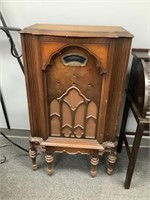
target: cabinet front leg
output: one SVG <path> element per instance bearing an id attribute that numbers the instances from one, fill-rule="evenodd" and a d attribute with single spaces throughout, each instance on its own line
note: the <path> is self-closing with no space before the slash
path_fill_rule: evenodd
<path id="1" fill-rule="evenodd" d="M 31 148 L 30 146 L 29 155 L 32 160 L 32 169 L 35 171 L 37 168 L 36 158 L 37 156 L 37 151 L 35 145 L 35 143 L 31 142 L 30 141 Z"/>
<path id="2" fill-rule="evenodd" d="M 99 162 L 99 156 L 92 156 L 91 161 L 91 176 L 94 177 L 96 176 L 97 170 L 97 166 Z"/>
<path id="3" fill-rule="evenodd" d="M 110 154 L 108 156 L 108 165 L 107 170 L 106 170 L 108 175 L 111 175 L 113 171 L 114 164 L 116 161 L 117 156 L 116 155 L 116 147 L 112 147 L 111 150 Z"/>
<path id="4" fill-rule="evenodd" d="M 53 159 L 53 155 L 49 154 L 48 153 L 45 157 L 45 159 L 48 164 L 48 175 L 52 175 L 53 171 L 52 165 Z"/>

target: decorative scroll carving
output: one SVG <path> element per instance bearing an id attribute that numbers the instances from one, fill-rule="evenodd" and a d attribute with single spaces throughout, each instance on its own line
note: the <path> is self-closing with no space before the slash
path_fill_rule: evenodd
<path id="1" fill-rule="evenodd" d="M 108 149 L 115 148 L 118 144 L 118 142 L 116 141 L 114 142 L 108 141 L 104 142 L 102 143 L 104 144 L 102 144 L 104 148 L 104 149 Z"/>
<path id="2" fill-rule="evenodd" d="M 32 142 L 40 144 L 43 140 L 43 138 L 39 137 L 31 137 L 30 135 L 29 140 L 31 142 Z"/>
<path id="3" fill-rule="evenodd" d="M 68 150 L 65 149 L 63 150 L 57 150 L 54 152 L 61 153 L 66 153 L 70 155 L 82 154 L 81 155 L 83 154 L 84 156 L 85 154 L 88 155 L 90 154 L 88 152 L 84 152 L 79 150 L 73 149 L 66 149 Z"/>

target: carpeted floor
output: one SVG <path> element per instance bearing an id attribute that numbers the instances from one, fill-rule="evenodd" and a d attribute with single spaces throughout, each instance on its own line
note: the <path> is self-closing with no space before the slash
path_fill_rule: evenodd
<path id="1" fill-rule="evenodd" d="M 44 159 L 44 152 L 37 156 L 38 170 L 36 171 L 32 171 L 31 166 L 31 161 L 27 153 L 12 145 L 1 148 L 1 156 L 6 156 L 7 160 L 6 162 L 0 165 L 0 199 L 3 200 L 64 200 L 137 200 L 150 200 L 150 156 L 148 148 L 141 148 L 139 152 L 135 170 L 130 189 L 126 191 L 123 186 L 128 161 L 125 149 L 118 156 L 117 162 L 115 166 L 113 175 L 109 176 L 105 173 L 105 169 L 107 162 L 106 155 L 102 158 L 97 170 L 97 175 L 94 179 L 90 175 L 90 161 L 89 156 L 83 155 L 79 155 L 55 154 L 54 165 L 54 173 L 51 177 L 47 175 L 47 165 Z M 29 148 L 28 138 L 22 137 L 11 137 L 12 140 L 25 148 Z M 0 135 L 0 145 L 6 144 L 10 143 Z"/>

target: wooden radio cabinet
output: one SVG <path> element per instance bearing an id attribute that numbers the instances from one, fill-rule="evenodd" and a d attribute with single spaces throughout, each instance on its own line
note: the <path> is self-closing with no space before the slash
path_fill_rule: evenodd
<path id="1" fill-rule="evenodd" d="M 118 122 L 119 110 L 122 98 L 131 43 L 132 35 L 121 27 L 93 26 L 50 25 L 42 24 L 38 24 L 28 27 L 21 31 L 21 37 L 25 70 L 25 75 L 27 91 L 31 131 L 30 143 L 31 147 L 29 153 L 32 160 L 32 166 L 34 170 L 37 168 L 36 159 L 37 154 L 36 145 L 38 143 L 46 153 L 45 159 L 48 164 L 48 175 L 52 174 L 53 152 L 66 152 L 70 154 L 74 154 L 78 153 L 91 155 L 91 175 L 96 176 L 96 167 L 100 157 L 104 152 L 108 152 L 108 160 L 107 173 L 111 174 L 113 170 L 113 165 L 116 160 L 116 133 Z"/>

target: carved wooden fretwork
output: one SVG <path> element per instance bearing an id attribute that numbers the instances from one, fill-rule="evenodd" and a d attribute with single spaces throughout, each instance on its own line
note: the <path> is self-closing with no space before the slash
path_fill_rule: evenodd
<path id="1" fill-rule="evenodd" d="M 98 116 L 100 108 L 100 98 L 103 79 L 105 72 L 99 59 L 92 54 L 88 49 L 78 46 L 65 45 L 65 46 L 52 54 L 49 58 L 46 64 L 43 69 L 46 77 L 47 92 L 47 96 L 49 109 L 49 136 L 59 137 L 74 138 L 87 138 L 92 139 L 96 138 L 97 132 L 98 120 Z M 99 89 L 94 90 L 95 86 Z M 62 78 L 61 73 L 64 73 Z M 81 83 L 84 82 L 84 84 Z"/>
<path id="2" fill-rule="evenodd" d="M 95 138 L 96 133 L 97 115 L 97 107 L 95 103 L 89 99 L 84 96 L 79 89 L 75 86 L 71 86 L 63 95 L 58 98 L 53 100 L 50 104 L 50 128 L 51 126 L 50 135 L 53 136 L 73 137 L 80 138 Z"/>

